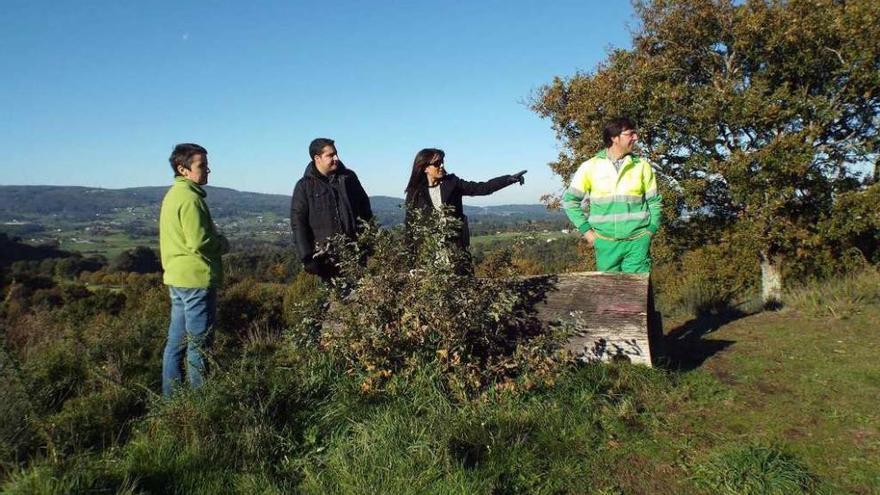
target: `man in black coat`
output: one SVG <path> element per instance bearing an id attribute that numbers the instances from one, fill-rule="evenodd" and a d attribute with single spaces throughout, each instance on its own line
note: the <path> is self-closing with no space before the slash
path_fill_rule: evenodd
<path id="1" fill-rule="evenodd" d="M 462 196 L 479 196 L 488 195 L 515 183 L 523 184 L 525 170 L 512 175 L 503 175 L 484 182 L 475 182 L 464 180 L 453 174 L 447 174 L 444 167 L 445 154 L 441 149 L 427 148 L 420 151 L 415 157 L 410 179 L 406 189 L 407 227 L 411 224 L 414 209 L 429 212 L 433 209 L 439 210 L 447 206 L 452 207 L 451 215 L 461 221 L 461 231 L 454 241 L 465 250 L 469 245 L 470 239 L 467 217 L 463 214 Z"/>
<path id="2" fill-rule="evenodd" d="M 369 198 L 353 171 L 345 167 L 339 159 L 334 140 L 319 137 L 310 143 L 309 152 L 312 159 L 307 166 L 304 175 L 297 183 L 294 189 L 291 204 L 290 221 L 298 254 L 307 272 L 317 275 L 326 281 L 338 274 L 337 268 L 324 257 L 325 240 L 337 234 L 343 234 L 351 238 L 356 238 L 360 221 L 370 221 L 373 217 Z"/>

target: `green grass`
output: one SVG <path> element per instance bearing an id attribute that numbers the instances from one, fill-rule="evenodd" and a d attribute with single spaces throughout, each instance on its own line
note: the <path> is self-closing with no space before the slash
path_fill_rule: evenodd
<path id="1" fill-rule="evenodd" d="M 158 238 L 133 238 L 125 232 L 116 232 L 106 235 L 92 235 L 79 231 L 62 231 L 54 234 L 60 239 L 59 248 L 68 251 L 79 252 L 85 255 L 94 254 L 102 255 L 111 260 L 121 253 L 139 246 L 146 246 L 154 249 L 158 249 Z M 75 242 L 70 239 L 75 238 L 79 240 L 89 242 Z"/>
<path id="2" fill-rule="evenodd" d="M 737 495 L 790 494 L 807 493 L 811 494 L 830 493 L 821 484 L 797 458 L 771 447 L 749 445 L 721 451 L 712 455 L 695 469 L 694 479 L 711 492 L 720 495 Z"/>
<path id="3" fill-rule="evenodd" d="M 221 362 L 205 388 L 164 401 L 137 387 L 72 403 L 54 414 L 56 433 L 68 439 L 73 453 L 47 456 L 37 448 L 27 464 L 7 470 L 0 489 L 3 493 L 427 493 L 448 494 L 559 493 L 746 494 L 880 493 L 880 410 L 880 369 L 876 357 L 880 351 L 880 311 L 874 297 L 880 277 L 870 274 L 793 291 L 786 310 L 744 316 L 688 344 L 717 350 L 691 371 L 673 371 L 620 364 L 580 366 L 562 374 L 553 384 L 514 391 L 500 386 L 469 402 L 453 399 L 433 366 L 411 375 L 394 375 L 381 391 L 361 392 L 362 377 L 342 372 L 331 356 L 303 343 L 293 330 L 248 337 L 231 360 Z M 120 441 L 100 435 L 116 410 L 134 403 L 133 390 L 147 409 Z M 132 356 L 134 349 L 159 345 L 146 341 L 162 328 L 157 319 L 140 340 L 130 336 L 122 356 Z M 109 336 L 124 335 L 130 323 L 108 322 Z M 140 306 L 151 307 L 165 303 L 142 299 Z M 95 331 L 81 338 L 97 339 Z M 95 379 L 89 371 L 85 384 Z"/>
<path id="4" fill-rule="evenodd" d="M 691 431 L 688 440 L 697 444 L 708 444 L 713 449 L 734 445 L 779 445 L 832 487 L 832 493 L 880 493 L 880 410 L 876 407 L 880 393 L 880 367 L 876 358 L 880 352 L 880 310 L 874 300 L 880 278 L 874 271 L 862 275 L 801 288 L 789 294 L 787 308 L 779 312 L 762 313 L 732 322 L 705 337 L 706 342 L 729 342 L 731 346 L 708 359 L 697 373 L 708 373 L 720 380 L 733 393 L 732 397 L 712 407 L 697 407 L 673 418 L 672 427 L 677 430 Z M 690 454 L 692 463 L 699 466 L 698 455 Z"/>

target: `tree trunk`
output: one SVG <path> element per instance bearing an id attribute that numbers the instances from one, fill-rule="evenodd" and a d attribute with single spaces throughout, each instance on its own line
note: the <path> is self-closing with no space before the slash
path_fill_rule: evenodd
<path id="1" fill-rule="evenodd" d="M 877 183 L 880 182 L 880 157 L 879 157 L 875 160 L 873 178 L 873 183 Z"/>
<path id="2" fill-rule="evenodd" d="M 777 305 L 781 302 L 782 290 L 782 266 L 781 257 L 768 255 L 766 252 L 761 252 L 761 258 L 762 290 L 762 300 L 765 306 L 772 306 Z"/>

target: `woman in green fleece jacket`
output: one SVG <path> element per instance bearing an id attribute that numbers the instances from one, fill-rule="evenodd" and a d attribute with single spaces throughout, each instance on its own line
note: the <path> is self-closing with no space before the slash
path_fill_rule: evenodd
<path id="1" fill-rule="evenodd" d="M 203 383 L 206 364 L 203 354 L 210 345 L 216 313 L 217 287 L 222 283 L 223 273 L 221 255 L 229 248 L 225 238 L 216 231 L 205 200 L 206 192 L 201 186 L 207 184 L 209 170 L 206 149 L 196 144 L 184 143 L 175 147 L 169 160 L 175 175 L 174 182 L 163 199 L 159 220 L 161 260 L 164 272 L 163 282 L 170 287 L 171 315 L 168 336 L 163 357 L 162 383 L 163 395 L 170 396 L 182 380 L 183 358 L 186 354 L 188 382 L 195 389 Z"/>

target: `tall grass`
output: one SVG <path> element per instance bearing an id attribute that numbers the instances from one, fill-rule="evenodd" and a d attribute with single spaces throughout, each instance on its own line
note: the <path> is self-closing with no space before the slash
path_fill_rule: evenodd
<path id="1" fill-rule="evenodd" d="M 803 464 L 793 456 L 773 447 L 749 445 L 724 449 L 711 455 L 708 459 L 695 468 L 694 479 L 699 485 L 718 495 L 818 495 L 829 492 Z"/>
<path id="2" fill-rule="evenodd" d="M 829 317 L 837 319 L 846 319 L 855 314 L 861 312 L 866 305 L 874 305 L 880 302 L 880 270 L 874 267 L 866 266 L 863 270 L 838 277 L 809 283 L 789 291 L 784 295 L 784 301 L 787 306 L 813 317 Z"/>
<path id="3" fill-rule="evenodd" d="M 686 402 L 692 407 L 717 407 L 725 392 L 709 374 L 681 374 L 625 364 L 575 366 L 563 362 L 540 374 L 542 360 L 516 361 L 522 355 L 505 346 L 511 340 L 500 334 L 487 341 L 483 332 L 499 328 L 510 308 L 474 303 L 505 295 L 500 289 L 488 294 L 455 283 L 411 284 L 407 292 L 384 290 L 382 266 L 366 265 L 374 285 L 362 284 L 332 309 L 312 279 L 301 276 L 290 286 L 241 281 L 224 292 L 210 379 L 203 388 L 165 399 L 158 396 L 162 343 L 167 323 L 167 292 L 154 280 L 144 278 L 142 287 L 125 287 L 124 307 L 108 294 L 60 292 L 59 306 L 41 306 L 22 296 L 22 313 L 8 314 L 0 366 L 0 389 L 13 420 L 0 429 L 0 493 L 445 493 L 649 493 L 657 488 L 646 465 L 664 456 L 677 475 L 687 472 L 657 440 L 664 437 L 669 405 Z M 722 452 L 694 468 L 694 478 L 666 476 L 666 493 L 690 493 L 697 489 L 803 488 L 814 480 L 797 460 L 779 453 L 752 449 Z M 691 311 L 718 307 L 745 285 L 728 285 L 720 292 L 702 291 L 718 263 L 707 263 L 704 271 L 684 280 L 667 279 L 668 295 L 681 288 Z M 363 387 L 373 364 L 350 359 L 368 349 L 373 357 L 395 353 L 380 386 Z M 456 393 L 450 375 L 470 355 L 480 376 L 466 394 Z M 483 318 L 467 333 L 438 312 L 438 300 Z M 344 346 L 332 346 L 319 321 L 329 315 L 350 323 Z M 369 313 L 371 296 L 408 315 L 425 316 L 421 325 L 401 326 L 401 318 Z M 877 272 L 848 289 L 859 302 L 877 301 Z M 387 350 L 404 329 L 423 339 Z M 437 270 L 446 280 L 467 282 L 457 270 Z M 809 293 L 825 305 L 832 294 Z M 506 365 L 488 374 L 484 362 Z M 542 344 L 531 356 L 545 357 Z M 498 362 L 499 351 L 512 359 Z M 402 294 L 410 306 L 397 304 Z M 346 304 L 350 314 L 336 313 Z"/>
<path id="4" fill-rule="evenodd" d="M 418 373 L 393 377 L 382 393 L 363 394 L 358 378 L 344 374 L 321 352 L 290 348 L 291 342 L 279 341 L 274 353 L 245 359 L 215 377 L 202 390 L 151 403 L 148 414 L 125 445 L 100 452 L 85 453 L 59 461 L 45 459 L 11 476 L 1 489 L 11 493 L 79 493 L 91 491 L 123 491 L 143 493 L 538 493 L 578 493 L 588 486 L 593 492 L 616 493 L 621 489 L 617 476 L 627 457 L 644 445 L 645 436 L 660 426 L 656 416 L 657 397 L 676 385 L 669 374 L 632 365 L 587 365 L 564 374 L 555 385 L 535 388 L 526 393 L 504 388 L 490 390 L 477 401 L 462 402 L 451 397 L 445 389 L 440 367 L 426 368 Z"/>

